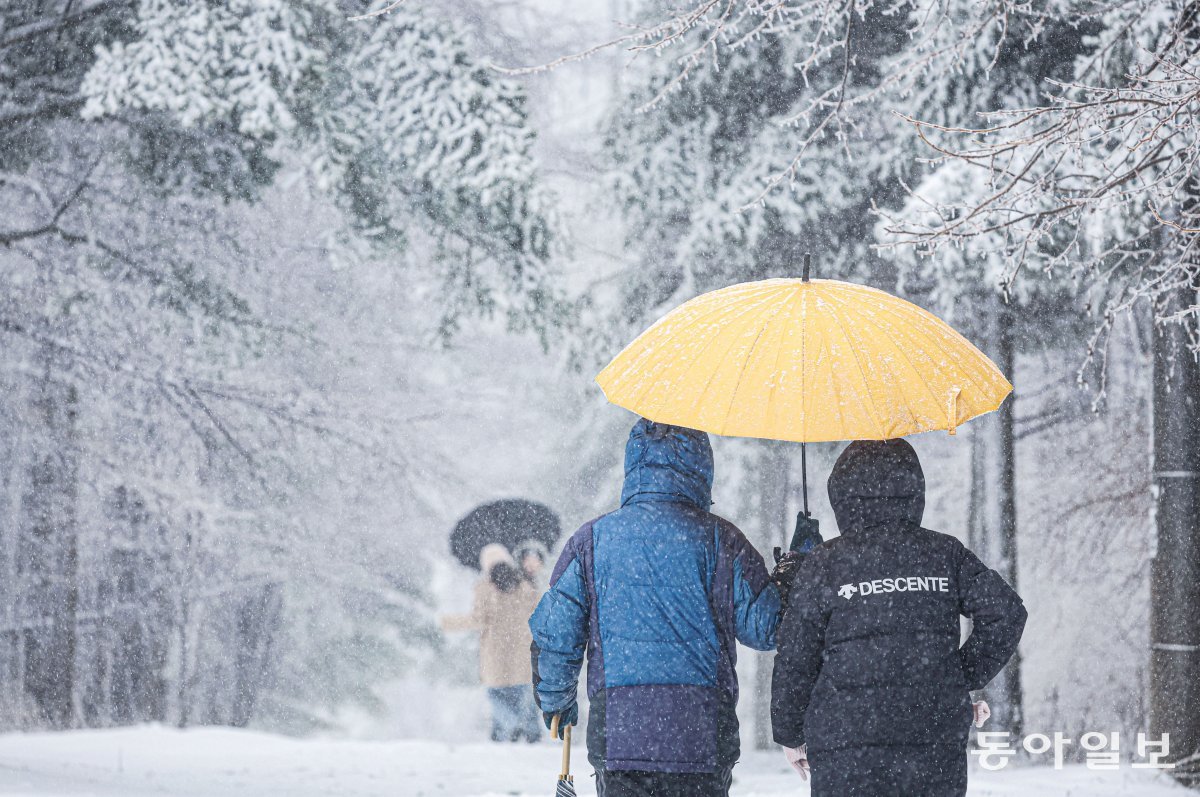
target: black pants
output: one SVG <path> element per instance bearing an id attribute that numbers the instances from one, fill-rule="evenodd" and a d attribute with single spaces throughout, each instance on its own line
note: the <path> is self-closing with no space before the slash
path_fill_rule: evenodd
<path id="1" fill-rule="evenodd" d="M 597 797 L 728 797 L 732 781 L 732 766 L 709 774 L 694 774 L 630 771 L 609 771 L 601 769 L 596 770 Z"/>
<path id="2" fill-rule="evenodd" d="M 967 752 L 961 745 L 930 745 L 925 746 L 868 747 L 834 751 L 809 751 L 812 797 L 965 797 L 967 789 Z"/>

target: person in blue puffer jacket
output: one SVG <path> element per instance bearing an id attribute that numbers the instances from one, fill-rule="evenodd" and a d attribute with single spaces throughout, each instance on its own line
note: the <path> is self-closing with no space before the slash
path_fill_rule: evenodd
<path id="1" fill-rule="evenodd" d="M 782 595 L 759 554 L 734 525 L 710 512 L 714 456 L 706 433 L 640 419 L 632 430 L 626 450 L 621 508 L 583 525 L 568 541 L 551 576 L 550 587 L 531 616 L 533 680 L 536 699 L 548 726 L 556 713 L 571 725 L 578 719 L 576 688 L 585 654 L 588 660 L 587 689 L 590 705 L 587 739 L 589 759 L 596 770 L 598 797 L 637 795 L 704 797 L 727 794 L 740 750 L 736 704 L 738 695 L 735 640 L 760 651 L 774 650 Z"/>

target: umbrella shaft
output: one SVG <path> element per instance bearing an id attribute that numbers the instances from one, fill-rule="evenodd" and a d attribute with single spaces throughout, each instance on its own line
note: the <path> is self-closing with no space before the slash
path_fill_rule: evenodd
<path id="1" fill-rule="evenodd" d="M 802 487 L 803 509 L 805 517 L 809 516 L 809 511 L 807 485 L 807 467 L 806 444 L 801 442 Z"/>

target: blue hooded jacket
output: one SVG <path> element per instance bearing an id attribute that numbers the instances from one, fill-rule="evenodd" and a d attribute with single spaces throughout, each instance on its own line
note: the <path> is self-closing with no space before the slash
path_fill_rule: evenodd
<path id="1" fill-rule="evenodd" d="M 576 687 L 585 654 L 588 660 L 587 688 L 590 704 L 588 747 L 592 765 L 603 769 L 693 773 L 712 772 L 735 763 L 739 755 L 735 640 L 758 650 L 773 650 L 780 613 L 779 592 L 769 578 L 763 559 L 734 525 L 710 513 L 714 458 L 705 433 L 641 420 L 633 427 L 626 450 L 624 488 L 619 509 L 584 525 L 570 538 L 552 574 L 550 587 L 530 619 L 535 695 L 543 712 L 560 712 L 576 700 Z"/>

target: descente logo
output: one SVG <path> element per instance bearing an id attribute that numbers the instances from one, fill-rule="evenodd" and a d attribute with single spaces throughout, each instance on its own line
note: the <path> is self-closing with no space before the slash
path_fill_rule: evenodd
<path id="1" fill-rule="evenodd" d="M 949 577 L 908 576 L 907 577 L 886 578 L 860 582 L 856 585 L 852 583 L 841 586 L 836 594 L 849 601 L 855 595 L 867 596 L 873 594 L 900 592 L 949 592 Z"/>

